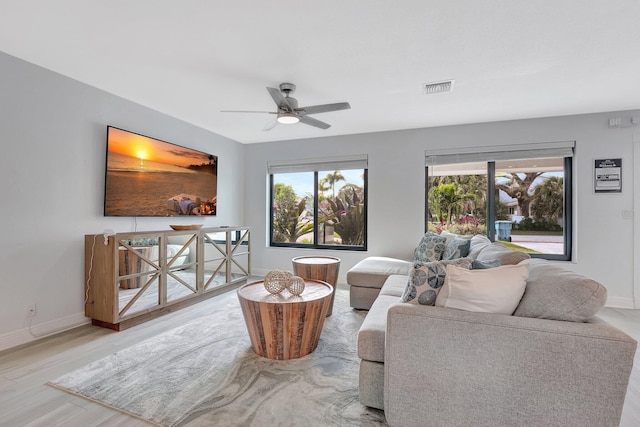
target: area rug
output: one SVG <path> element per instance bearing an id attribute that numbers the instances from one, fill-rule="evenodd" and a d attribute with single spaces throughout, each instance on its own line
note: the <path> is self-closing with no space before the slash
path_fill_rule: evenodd
<path id="1" fill-rule="evenodd" d="M 253 352 L 235 291 L 218 296 L 217 312 L 127 348 L 65 375 L 47 384 L 162 426 L 366 426 L 386 426 L 383 412 L 362 406 L 358 399 L 358 360 L 356 352 L 357 332 L 365 314 L 349 308 L 347 289 L 338 289 L 332 316 L 327 318 L 316 351 L 302 358 L 286 361 L 263 359 Z"/>

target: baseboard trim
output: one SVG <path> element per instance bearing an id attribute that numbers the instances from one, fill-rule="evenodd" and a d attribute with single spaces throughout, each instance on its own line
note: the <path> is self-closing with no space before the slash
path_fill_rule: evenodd
<path id="1" fill-rule="evenodd" d="M 86 318 L 82 312 L 77 314 L 58 319 L 52 321 L 39 324 L 35 324 L 30 328 L 26 328 L 0 336 L 0 351 L 19 346 L 49 336 L 80 326 L 84 324 L 90 323 L 90 319 Z"/>
<path id="2" fill-rule="evenodd" d="M 616 308 L 631 309 L 635 309 L 636 307 L 640 307 L 640 301 L 636 301 L 632 298 L 614 297 L 608 297 L 605 306 L 608 307 Z"/>

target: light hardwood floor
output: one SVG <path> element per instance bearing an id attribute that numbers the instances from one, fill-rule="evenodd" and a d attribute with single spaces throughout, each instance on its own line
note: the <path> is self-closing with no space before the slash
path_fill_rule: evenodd
<path id="1" fill-rule="evenodd" d="M 75 426 L 81 427 L 102 426 L 146 426 L 150 424 L 98 404 L 47 386 L 46 382 L 103 357 L 170 329 L 216 311 L 216 297 L 121 332 L 116 332 L 86 325 L 52 337 L 45 338 L 18 348 L 0 352 L 0 426 Z M 620 425 L 624 427 L 640 426 L 640 355 L 637 353 Z M 605 308 L 600 313 L 601 317 L 640 341 L 640 310 L 628 310 Z"/>
<path id="2" fill-rule="evenodd" d="M 622 427 L 636 427 L 640 426 L 640 350 L 636 349 L 634 363 L 628 387 L 620 425 Z M 635 310 L 608 308 L 604 308 L 599 313 L 599 317 L 633 337 L 636 341 L 640 342 L 640 310 Z"/>

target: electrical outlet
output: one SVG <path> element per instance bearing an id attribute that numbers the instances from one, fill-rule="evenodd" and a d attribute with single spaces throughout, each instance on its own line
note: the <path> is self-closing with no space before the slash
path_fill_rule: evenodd
<path id="1" fill-rule="evenodd" d="M 27 317 L 35 317 L 37 313 L 36 310 L 36 304 L 31 304 L 26 307 L 27 311 Z"/>

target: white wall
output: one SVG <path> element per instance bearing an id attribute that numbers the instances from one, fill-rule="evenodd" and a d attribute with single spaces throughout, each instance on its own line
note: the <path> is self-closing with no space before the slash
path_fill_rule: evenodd
<path id="1" fill-rule="evenodd" d="M 291 258 L 311 250 L 267 247 L 267 161 L 365 153 L 369 155 L 369 193 L 368 252 L 324 251 L 342 258 L 341 273 L 342 282 L 347 270 L 363 257 L 377 255 L 409 258 L 424 228 L 424 152 L 430 148 L 494 145 L 576 140 L 574 261 L 566 266 L 602 282 L 609 289 L 609 305 L 633 307 L 634 247 L 633 219 L 623 218 L 622 212 L 634 210 L 633 161 L 640 157 L 633 149 L 634 136 L 640 142 L 640 127 L 609 129 L 608 118 L 639 116 L 640 111 L 609 113 L 436 128 L 248 145 L 244 146 L 223 137 L 17 59 L 0 52 L 0 147 L 0 184 L 4 200 L 0 215 L 2 227 L 0 246 L 0 350 L 49 334 L 88 321 L 83 315 L 83 236 L 109 228 L 119 231 L 166 229 L 174 218 L 106 218 L 102 216 L 106 125 L 111 125 L 219 155 L 219 216 L 206 219 L 205 226 L 242 225 L 252 226 L 252 264 L 255 274 L 275 268 L 291 268 Z M 619 194 L 593 194 L 593 159 L 623 157 L 623 192 Z M 25 306 L 36 303 L 38 313 L 30 328 Z M 637 265 L 634 273 L 640 277 Z"/>
<path id="2" fill-rule="evenodd" d="M 609 295 L 608 305 L 632 308 L 634 267 L 633 218 L 623 217 L 623 211 L 633 211 L 633 135 L 640 127 L 608 128 L 609 117 L 621 117 L 629 124 L 631 115 L 640 116 L 640 111 L 583 115 L 456 126 L 257 144 L 248 147 L 246 161 L 247 180 L 246 205 L 246 223 L 252 226 L 252 263 L 255 271 L 265 271 L 275 268 L 290 268 L 290 258 L 312 250 L 268 247 L 267 177 L 266 162 L 272 160 L 314 158 L 339 154 L 369 154 L 368 252 L 325 251 L 342 259 L 341 276 L 342 282 L 348 269 L 366 256 L 388 256 L 409 258 L 424 229 L 424 212 L 425 190 L 424 161 L 425 150 L 432 148 L 505 145 L 557 141 L 576 141 L 574 168 L 574 262 L 564 264 L 571 269 L 600 281 L 607 287 Z M 594 194 L 593 161 L 597 158 L 619 158 L 623 158 L 623 192 L 618 194 Z"/>
<path id="3" fill-rule="evenodd" d="M 228 225 L 242 225 L 244 202 L 244 146 L 238 143 L 189 124 L 4 54 L 0 52 L 0 141 L 2 152 L 0 156 L 0 183 L 3 200 L 0 216 L 1 231 L 0 256 L 0 350 L 32 340 L 32 333 L 37 336 L 49 334 L 87 321 L 83 314 L 84 234 L 101 233 L 105 228 L 120 231 L 168 229 L 168 223 L 180 223 L 178 219 L 152 218 L 109 218 L 102 215 L 106 148 L 106 128 L 108 124 L 214 154 L 219 156 L 218 216 L 203 221 L 207 226 Z M 26 315 L 26 305 L 37 303 L 37 316 L 32 321 L 30 332 Z"/>

